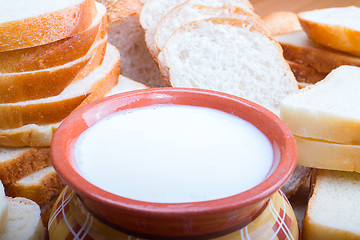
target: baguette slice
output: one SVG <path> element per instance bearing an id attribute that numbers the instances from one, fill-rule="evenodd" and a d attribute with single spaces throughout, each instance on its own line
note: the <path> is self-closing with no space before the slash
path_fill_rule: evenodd
<path id="1" fill-rule="evenodd" d="M 276 11 L 262 17 L 263 22 L 265 27 L 270 33 L 273 36 L 290 33 L 295 31 L 299 31 L 302 29 L 299 21 L 297 16 L 298 15 L 293 12 L 287 11 Z"/>
<path id="2" fill-rule="evenodd" d="M 144 89 L 148 88 L 149 87 L 141 83 L 128 78 L 122 75 L 120 75 L 118 84 L 111 89 L 106 95 L 107 96 L 115 95 L 116 94 L 130 91 Z"/>
<path id="3" fill-rule="evenodd" d="M 284 56 L 286 60 L 294 62 L 308 66 L 313 68 L 320 72 L 328 73 L 332 70 L 342 65 L 349 65 L 360 66 L 360 58 L 353 56 L 349 54 L 327 48 L 321 45 L 316 43 L 308 38 L 304 31 L 298 31 L 288 34 L 280 35 L 273 37 L 280 43 L 282 47 L 284 52 Z"/>
<path id="4" fill-rule="evenodd" d="M 306 83 L 313 84 L 322 80 L 326 77 L 328 73 L 319 72 L 315 69 L 311 67 L 301 64 L 289 61 L 288 62 L 290 67 L 297 81 L 300 82 Z"/>
<path id="5" fill-rule="evenodd" d="M 360 197 L 360 187 L 359 183 L 360 179 L 360 174 L 356 173 L 324 170 L 318 170 L 314 181 L 314 185 L 303 223 L 302 239 L 326 240 L 339 239 L 347 240 L 360 238 L 360 210 L 358 206 L 358 200 Z"/>
<path id="6" fill-rule="evenodd" d="M 352 66 L 341 66 L 333 71 L 323 80 L 310 87 L 302 89 L 296 94 L 289 96 L 282 101 L 281 106 L 281 118 L 288 126 L 294 135 L 301 137 L 310 138 L 348 145 L 360 145 L 360 104 L 360 86 L 359 82 L 360 76 L 360 68 Z"/>
<path id="7" fill-rule="evenodd" d="M 251 13 L 253 9 L 251 4 L 247 1 L 217 0 L 189 0 L 183 4 L 177 6 L 170 11 L 163 17 L 162 17 L 155 30 L 154 39 L 156 46 L 159 52 L 162 51 L 165 43 L 175 31 L 182 26 L 191 22 L 205 19 L 218 17 L 231 18 L 246 19 L 250 20 L 254 19 L 260 23 L 261 19 L 253 13 Z"/>
<path id="8" fill-rule="evenodd" d="M 105 38 L 94 43 L 94 44 L 86 55 L 72 62 L 67 63 L 63 65 L 51 68 L 28 72 L 12 73 L 0 73 L 0 103 L 12 103 L 49 97 L 54 96 L 59 94 L 72 82 L 85 77 L 95 68 L 100 64 L 104 57 L 106 45 L 106 35 Z"/>
<path id="9" fill-rule="evenodd" d="M 41 240 L 45 238 L 45 231 L 44 226 L 41 220 L 40 213 L 40 209 L 38 205 L 34 202 L 28 199 L 19 197 L 20 198 L 15 198 L 7 197 L 8 205 L 8 217 L 5 228 L 4 232 L 0 234 L 0 239 L 5 240 L 12 240 L 16 239 L 18 240 L 22 239 L 27 240 Z"/>
<path id="10" fill-rule="evenodd" d="M 150 53 L 145 42 L 144 33 L 139 21 L 142 3 L 137 0 L 117 0 L 113 1 L 103 0 L 99 0 L 105 4 L 108 11 L 108 28 L 109 42 L 118 48 L 121 58 L 121 74 L 126 76 L 134 80 L 148 85 L 152 87 L 160 87 L 164 86 L 159 69 L 156 63 Z"/>
<path id="11" fill-rule="evenodd" d="M 51 165 L 50 152 L 50 148 L 12 148 L 0 147 L 0 180 L 6 185 L 17 181 L 26 176 L 43 168 Z"/>
<path id="12" fill-rule="evenodd" d="M 59 66 L 83 57 L 90 49 L 94 42 L 105 37 L 106 33 L 106 11 L 105 7 L 96 2 L 97 14 L 92 23 L 88 28 L 70 37 L 53 42 L 44 45 L 28 48 L 2 52 L 0 52 L 0 73 L 21 72 L 25 72 L 39 70 Z"/>
<path id="13" fill-rule="evenodd" d="M 0 236 L 5 231 L 6 223 L 8 215 L 8 201 L 5 195 L 5 192 L 4 187 L 1 181 L 0 182 Z"/>
<path id="14" fill-rule="evenodd" d="M 7 51 L 17 49 L 27 48 L 42 45 L 72 36 L 84 30 L 90 26 L 96 14 L 96 10 L 94 0 L 68 0 L 58 1 L 36 0 L 31 1 L 23 0 L 19 0 L 14 4 L 6 0 L 1 0 L 0 17 L 0 51 Z"/>
<path id="15" fill-rule="evenodd" d="M 5 185 L 5 191 L 7 196 L 16 197 L 24 197 L 30 199 L 40 205 L 47 204 L 54 196 L 59 195 L 62 190 L 65 186 L 63 182 L 60 177 L 52 166 L 48 166 L 33 173 L 29 175 L 24 177 L 16 182 Z"/>
<path id="16" fill-rule="evenodd" d="M 120 69 L 120 58 L 118 50 L 113 46 L 108 44 L 105 56 L 101 66 L 97 68 L 86 77 L 71 84 L 60 94 L 56 96 L 41 99 L 22 102 L 4 104 L 0 104 L 0 128 L 7 129 L 20 127 L 29 124 L 50 124 L 60 122 L 71 112 L 81 104 L 85 104 L 90 101 L 104 96 L 111 88 L 117 84 Z"/>
<path id="17" fill-rule="evenodd" d="M 346 171 L 351 171 L 360 172 L 360 145 L 352 145 L 340 144 L 312 139 L 295 136 L 298 149 L 298 164 L 309 167 L 313 168 Z"/>
<path id="18" fill-rule="evenodd" d="M 302 12 L 298 14 L 301 25 L 304 30 L 310 38 L 316 42 L 326 46 L 358 56 L 360 56 L 360 7 L 350 6 L 349 7 L 329 8 Z"/>
<path id="19" fill-rule="evenodd" d="M 280 45 L 269 36 L 262 26 L 248 21 L 236 19 L 215 18 L 195 22 L 185 25 L 174 33 L 166 43 L 164 49 L 161 53 L 164 57 L 164 66 L 161 66 L 161 70 L 164 74 L 164 78 L 174 87 L 181 87 L 202 88 L 220 91 L 242 97 L 260 104 L 276 114 L 279 114 L 280 101 L 287 95 L 298 91 L 297 83 L 287 63 L 283 57 Z"/>

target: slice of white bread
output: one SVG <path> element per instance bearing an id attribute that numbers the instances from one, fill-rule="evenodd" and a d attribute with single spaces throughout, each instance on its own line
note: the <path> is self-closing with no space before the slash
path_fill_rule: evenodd
<path id="1" fill-rule="evenodd" d="M 48 148 L 16 148 L 0 147 L 0 179 L 4 185 L 6 185 L 17 181 L 26 176 L 47 166 L 51 166 L 50 149 Z"/>
<path id="2" fill-rule="evenodd" d="M 158 66 L 150 53 L 145 42 L 144 31 L 141 26 L 139 20 L 142 3 L 137 0 L 117 0 L 113 1 L 105 0 L 97 0 L 104 3 L 108 11 L 108 29 L 109 43 L 113 44 L 120 51 L 121 61 L 121 74 L 130 78 L 136 81 L 141 82 L 152 87 L 160 87 L 164 86 Z"/>
<path id="3" fill-rule="evenodd" d="M 25 0 L 17 0 L 16 5 L 6 0 L 1 0 L 0 17 L 0 51 L 6 51 L 37 46 L 45 44 L 65 38 L 73 35 L 88 28 L 92 23 L 93 19 L 96 14 L 94 0 L 64 0 L 58 1 L 36 0 L 31 1 Z"/>
<path id="4" fill-rule="evenodd" d="M 264 23 L 264 27 L 269 31 L 272 36 L 283 34 L 286 34 L 291 32 L 298 31 L 302 29 L 300 24 L 296 13 L 288 11 L 276 11 L 262 17 L 263 23 Z"/>
<path id="5" fill-rule="evenodd" d="M 164 57 L 164 66 L 160 70 L 164 72 L 164 76 L 171 86 L 180 87 L 202 88 L 220 91 L 242 97 L 260 104 L 276 114 L 279 114 L 281 100 L 287 95 L 299 91 L 295 78 L 283 56 L 280 45 L 269 36 L 262 26 L 243 20 L 235 19 L 215 18 L 195 22 L 185 25 L 175 32 L 165 45 L 164 49 L 161 53 Z"/>
<path id="6" fill-rule="evenodd" d="M 188 0 L 148 0 L 143 6 L 141 11 L 140 18 L 140 23 L 142 27 L 145 31 L 145 40 L 148 48 L 152 56 L 156 59 L 158 55 L 158 51 L 154 40 L 154 36 L 156 28 L 162 17 L 166 15 L 170 10 L 179 5 L 187 1 Z"/>
<path id="7" fill-rule="evenodd" d="M 120 93 L 136 90 L 145 89 L 149 87 L 141 83 L 128 78 L 122 75 L 120 75 L 118 84 L 111 89 L 106 95 L 106 96 L 110 96 L 115 94 Z"/>
<path id="8" fill-rule="evenodd" d="M 360 104 L 360 86 L 359 82 L 360 76 L 360 68 L 352 66 L 342 66 L 329 73 L 325 79 L 312 86 L 302 89 L 296 94 L 289 96 L 282 101 L 281 106 L 281 118 L 288 126 L 294 135 L 307 138 L 319 139 L 331 142 L 352 145 L 360 145 Z"/>
<path id="9" fill-rule="evenodd" d="M 306 83 L 313 84 L 324 79 L 327 75 L 328 73 L 319 72 L 315 69 L 311 67 L 301 64 L 294 62 L 288 61 L 290 67 L 297 81 L 300 82 Z"/>
<path id="10" fill-rule="evenodd" d="M 316 42 L 329 47 L 355 55 L 360 56 L 360 22 L 359 18 L 360 14 L 360 7 L 348 6 L 349 7 L 330 8 L 313 10 L 299 13 L 299 20 L 302 27 L 309 37 Z"/>
<path id="11" fill-rule="evenodd" d="M 308 38 L 304 31 L 297 31 L 289 34 L 279 35 L 274 37 L 281 45 L 284 52 L 284 56 L 286 60 L 294 62 L 308 66 L 313 68 L 320 72 L 328 73 L 332 70 L 342 65 L 349 65 L 360 66 L 360 58 L 353 56 L 349 54 L 327 48 L 321 45 L 316 43 Z"/>
<path id="12" fill-rule="evenodd" d="M 360 174 L 356 173 L 325 170 L 318 170 L 314 180 L 314 184 L 307 208 L 306 214 L 303 222 L 302 239 L 307 240 L 322 240 L 343 239 L 343 240 L 360 238 L 360 209 L 358 206 L 358 201 L 360 198 Z"/>
<path id="13" fill-rule="evenodd" d="M 306 138 L 301 137 L 294 135 L 297 144 L 298 152 L 298 164 L 312 168 L 325 169 L 348 171 L 360 172 L 360 145 L 354 145 L 340 144 L 329 142 Z"/>
<path id="14" fill-rule="evenodd" d="M 5 185 L 5 192 L 7 196 L 16 197 L 24 197 L 32 200 L 40 205 L 47 204 L 54 196 L 59 195 L 62 190 L 65 186 L 65 184 L 52 166 L 48 166 L 30 174 L 15 182 Z"/>
<path id="15" fill-rule="evenodd" d="M 101 65 L 93 71 L 86 77 L 71 84 L 60 94 L 56 96 L 35 100 L 14 103 L 0 104 L 0 128 L 7 129 L 20 127 L 29 124 L 50 124 L 60 122 L 72 111 L 81 104 L 85 104 L 93 99 L 97 99 L 104 96 L 111 88 L 117 84 L 120 68 L 120 58 L 118 50 L 110 44 L 107 44 L 107 48 L 104 59 Z"/>
<path id="16" fill-rule="evenodd" d="M 92 25 L 86 29 L 70 37 L 53 42 L 44 45 L 28 48 L 9 51 L 0 52 L 0 73 L 20 72 L 24 72 L 44 69 L 59 66 L 83 57 L 88 52 L 95 41 L 102 38 L 106 35 L 106 11 L 105 7 L 98 3 L 96 4 L 97 14 L 93 21 Z"/>
<path id="17" fill-rule="evenodd" d="M 15 240 L 13 239 L 21 240 L 41 240 L 45 238 L 45 231 L 44 226 L 41 220 L 40 213 L 40 209 L 38 205 L 34 202 L 28 199 L 19 197 L 20 198 L 15 198 L 7 197 L 8 205 L 8 217 L 6 222 L 5 231 L 2 233 L 0 233 L 0 240 Z"/>
<path id="18" fill-rule="evenodd" d="M 194 21 L 218 17 L 230 18 L 249 19 L 247 20 L 255 19 L 261 22 L 260 18 L 251 12 L 253 8 L 251 4 L 247 1 L 233 0 L 189 0 L 183 4 L 177 6 L 170 11 L 161 19 L 156 28 L 154 36 L 154 40 L 158 51 L 162 51 L 165 43 L 175 31 L 181 27 L 181 26 Z"/>
<path id="19" fill-rule="evenodd" d="M 4 187 L 1 181 L 0 182 L 0 237 L 2 232 L 3 233 L 5 231 L 6 223 L 8 215 L 8 201 L 5 195 Z"/>
<path id="20" fill-rule="evenodd" d="M 45 69 L 26 72 L 12 73 L 0 73 L 0 103 L 12 103 L 43 98 L 54 96 L 59 94 L 72 82 L 82 78 L 89 74 L 91 69 L 92 70 L 97 67 L 94 63 L 100 63 L 104 57 L 106 45 L 106 36 L 104 39 L 100 39 L 96 42 L 94 44 L 86 55 L 72 62 L 69 62 L 63 65 Z"/>

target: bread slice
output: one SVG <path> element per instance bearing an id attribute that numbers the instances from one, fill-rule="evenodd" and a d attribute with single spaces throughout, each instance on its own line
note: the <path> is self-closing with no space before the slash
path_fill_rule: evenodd
<path id="1" fill-rule="evenodd" d="M 170 37 L 173 33 L 183 25 L 187 24 L 194 21 L 210 18 L 220 17 L 229 18 L 248 19 L 250 22 L 253 18 L 260 22 L 261 21 L 259 17 L 251 12 L 253 10 L 252 6 L 248 1 L 218 0 L 190 0 L 182 4 L 177 6 L 170 11 L 161 19 L 156 28 L 154 36 L 154 40 L 158 51 L 162 51 L 165 43 Z"/>
<path id="2" fill-rule="evenodd" d="M 1 181 L 0 182 L 0 237 L 2 232 L 3 233 L 5 230 L 6 223 L 8 215 L 8 201 L 5 195 L 4 187 Z"/>
<path id="3" fill-rule="evenodd" d="M 48 124 L 60 122 L 71 112 L 80 105 L 104 96 L 111 88 L 117 84 L 120 68 L 120 58 L 118 50 L 113 46 L 108 44 L 105 56 L 101 66 L 100 66 L 84 78 L 71 84 L 60 94 L 56 96 L 40 99 L 14 103 L 0 104 L 0 128 L 7 129 L 20 127 L 29 124 Z"/>
<path id="4" fill-rule="evenodd" d="M 302 89 L 296 94 L 289 96 L 282 101 L 281 106 L 281 118 L 288 126 L 294 135 L 337 143 L 351 145 L 360 145 L 360 110 L 359 106 L 360 98 L 360 87 L 359 83 L 360 75 L 360 68 L 352 66 L 341 66 L 333 71 L 323 80 L 310 87 Z"/>
<path id="5" fill-rule="evenodd" d="M 17 181 L 26 176 L 47 166 L 51 166 L 50 149 L 48 148 L 16 148 L 0 147 L 0 180 L 6 185 Z"/>
<path id="6" fill-rule="evenodd" d="M 290 67 L 295 77 L 298 82 L 302 82 L 306 83 L 313 84 L 322 80 L 326 77 L 328 73 L 319 72 L 315 69 L 306 65 L 288 61 Z"/>
<path id="7" fill-rule="evenodd" d="M 270 33 L 273 36 L 290 33 L 295 31 L 299 31 L 302 30 L 301 26 L 296 13 L 288 11 L 276 11 L 262 17 L 263 22 L 265 27 Z"/>
<path id="8" fill-rule="evenodd" d="M 161 68 L 167 81 L 174 87 L 180 87 L 201 88 L 215 90 L 246 98 L 259 104 L 279 115 L 280 101 L 287 95 L 298 91 L 297 83 L 287 63 L 283 57 L 280 45 L 269 36 L 262 26 L 245 20 L 220 18 L 215 18 L 195 22 L 185 25 L 175 32 L 166 43 L 161 55 L 163 54 L 165 67 Z"/>
<path id="9" fill-rule="evenodd" d="M 94 0 L 72 0 L 56 1 L 36 0 L 32 1 L 22 0 L 17 0 L 15 5 L 6 0 L 1 0 L 0 19 L 0 51 L 7 51 L 17 49 L 27 48 L 42 45 L 72 36 L 86 29 L 91 25 L 96 14 L 96 10 Z"/>
<path id="10" fill-rule="evenodd" d="M 326 46 L 358 56 L 360 56 L 360 23 L 359 19 L 360 13 L 360 8 L 353 6 L 347 6 L 349 7 L 330 8 L 313 10 L 299 13 L 298 16 L 302 27 L 309 37 L 316 42 Z"/>
<path id="11" fill-rule="evenodd" d="M 106 95 L 106 96 L 110 96 L 116 94 L 130 91 L 144 89 L 148 88 L 149 87 L 141 83 L 128 78 L 122 75 L 120 75 L 118 84 L 111 89 Z"/>
<path id="12" fill-rule="evenodd" d="M 48 166 L 33 173 L 24 177 L 16 182 L 5 185 L 5 191 L 7 196 L 18 197 L 24 197 L 32 200 L 40 205 L 47 204 L 54 196 L 59 195 L 62 190 L 65 186 L 65 184 L 52 166 Z"/>
<path id="13" fill-rule="evenodd" d="M 360 145 L 353 145 L 341 144 L 323 141 L 295 136 L 296 141 L 298 149 L 298 164 L 312 168 L 325 169 L 360 172 Z"/>
<path id="14" fill-rule="evenodd" d="M 96 2 L 97 14 L 93 21 L 92 25 L 86 29 L 70 37 L 53 42 L 44 45 L 28 48 L 9 51 L 0 52 L 0 73 L 21 72 L 25 72 L 39 70 L 59 66 L 83 57 L 90 49 L 94 42 L 102 38 L 106 35 L 106 10 L 104 6 Z"/>
<path id="15" fill-rule="evenodd" d="M 281 191 L 285 194 L 287 198 L 289 198 L 294 195 L 303 184 L 307 181 L 310 176 L 312 169 L 308 167 L 297 164 L 292 175 L 291 176 L 287 181 L 281 188 Z"/>
<path id="16" fill-rule="evenodd" d="M 156 59 L 158 55 L 158 51 L 154 40 L 154 36 L 156 28 L 162 17 L 166 15 L 170 10 L 179 5 L 187 1 L 188 0 L 148 0 L 143 6 L 141 12 L 140 19 L 140 23 L 142 27 L 145 31 L 145 40 L 148 48 L 152 56 Z"/>
<path id="17" fill-rule="evenodd" d="M 307 208 L 306 214 L 303 223 L 302 239 L 330 240 L 333 239 L 360 239 L 360 218 L 359 220 L 360 210 L 358 206 L 358 200 L 360 197 L 360 185 L 358 184 L 360 180 L 360 174 L 356 173 L 324 170 L 319 170 L 316 175 L 312 192 Z"/>
<path id="18" fill-rule="evenodd" d="M 7 197 L 8 205 L 8 217 L 6 222 L 5 231 L 0 234 L 0 239 L 5 240 L 23 239 L 30 240 L 41 240 L 45 238 L 45 231 L 44 226 L 41 220 L 40 213 L 40 209 L 38 205 L 34 202 L 28 199 L 19 197 L 20 198 L 13 198 Z"/>
<path id="19" fill-rule="evenodd" d="M 160 87 L 164 86 L 159 69 L 156 63 L 150 53 L 145 42 L 144 33 L 139 21 L 142 3 L 137 0 L 128 0 L 124 1 L 120 0 L 111 1 L 105 0 L 99 0 L 106 5 L 108 12 L 108 28 L 109 42 L 119 49 L 121 58 L 121 74 L 134 80 L 148 85 L 152 87 Z"/>
<path id="20" fill-rule="evenodd" d="M 328 73 L 332 70 L 342 65 L 349 65 L 360 66 L 360 58 L 353 56 L 349 54 L 327 48 L 321 45 L 316 43 L 308 38 L 304 31 L 297 31 L 289 34 L 279 35 L 274 37 L 281 45 L 284 52 L 284 56 L 286 60 L 298 63 L 307 66 L 311 67 L 315 69 L 319 72 Z"/>

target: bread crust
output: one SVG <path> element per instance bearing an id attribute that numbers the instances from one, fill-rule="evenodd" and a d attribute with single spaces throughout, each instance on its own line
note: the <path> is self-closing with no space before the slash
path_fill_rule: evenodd
<path id="1" fill-rule="evenodd" d="M 297 15 L 293 12 L 285 11 L 278 11 L 269 14 L 263 17 L 262 18 L 262 19 L 264 23 L 264 27 L 269 31 L 271 35 L 276 36 L 274 35 L 284 34 L 292 32 L 301 30 L 301 26 L 298 20 L 298 19 Z"/>
<path id="2" fill-rule="evenodd" d="M 31 47 L 42 45 L 72 36 L 79 32 L 83 31 L 91 25 L 96 12 L 95 4 L 94 0 L 84 0 L 79 4 L 56 11 L 38 16 L 2 23 L 0 25 L 0 51 L 6 51 Z"/>
<path id="3" fill-rule="evenodd" d="M 108 25 L 112 25 L 114 22 L 121 21 L 129 16 L 136 14 L 136 15 L 140 15 L 141 9 L 143 5 L 143 3 L 138 0 L 96 0 L 99 2 L 103 4 L 104 4 L 107 9 L 107 19 Z"/>
<path id="4" fill-rule="evenodd" d="M 297 81 L 300 82 L 312 84 L 314 84 L 319 81 L 323 80 L 327 75 L 329 73 L 325 73 L 319 72 L 315 69 L 311 67 L 305 66 L 305 65 L 289 61 L 288 62 L 290 67 Z"/>
<path id="5" fill-rule="evenodd" d="M 98 21 L 93 23 L 90 27 L 70 37 L 53 42 L 44 45 L 21 49 L 0 52 L 0 73 L 8 73 L 25 72 L 45 69 L 62 65 L 80 58 L 86 55 L 86 54 L 94 43 L 100 39 L 104 38 L 106 34 L 106 12 L 105 9 L 103 11 L 104 15 L 100 17 Z M 102 7 L 100 4 L 97 4 L 98 9 Z M 99 15 L 102 11 L 98 11 Z"/>

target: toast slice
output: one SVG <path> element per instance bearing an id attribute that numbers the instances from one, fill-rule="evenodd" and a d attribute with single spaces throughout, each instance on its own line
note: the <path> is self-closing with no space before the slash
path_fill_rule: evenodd
<path id="1" fill-rule="evenodd" d="M 270 37 L 261 25 L 249 21 L 236 19 L 215 18 L 195 22 L 185 25 L 176 31 L 166 43 L 164 49 L 160 54 L 164 56 L 164 66 L 160 68 L 164 73 L 164 78 L 174 87 L 202 88 L 220 91 L 242 97 L 260 104 L 276 114 L 279 114 L 281 100 L 288 94 L 298 92 L 298 87 L 295 78 L 283 56 L 280 45 Z"/>
<path id="2" fill-rule="evenodd" d="M 5 192 L 4 187 L 1 181 L 0 182 L 0 237 L 2 232 L 3 233 L 5 231 L 6 223 L 8 215 L 8 201 L 5 195 Z"/>
<path id="3" fill-rule="evenodd" d="M 349 145 L 360 145 L 360 110 L 359 105 L 360 97 L 359 93 L 360 89 L 359 81 L 360 77 L 360 68 L 353 66 L 342 66 L 329 73 L 325 79 L 312 86 L 302 89 L 296 94 L 289 96 L 282 101 L 281 106 L 281 118 L 288 126 L 294 135 L 301 137 L 323 140 L 330 142 Z"/>
<path id="4" fill-rule="evenodd" d="M 349 53 L 360 57 L 360 23 L 359 19 L 360 13 L 360 7 L 348 6 L 349 7 L 330 8 L 320 9 L 298 13 L 298 15 L 301 26 L 309 37 L 316 42 L 328 47 Z"/>
<path id="5" fill-rule="evenodd" d="M 0 52 L 0 73 L 25 72 L 46 69 L 66 64 L 82 57 L 88 52 L 93 44 L 100 39 L 104 38 L 106 34 L 106 11 L 105 7 L 98 3 L 96 3 L 97 14 L 92 23 L 88 28 L 70 37 L 43 45 L 29 48 Z"/>
<path id="6" fill-rule="evenodd" d="M 23 0 L 19 0 L 14 4 L 6 0 L 1 0 L 0 19 L 0 51 L 7 51 L 17 49 L 27 48 L 42 45 L 72 36 L 86 29 L 91 25 L 96 14 L 95 4 L 94 0 L 73 0 L 57 1 L 35 0 L 31 1 Z"/>

